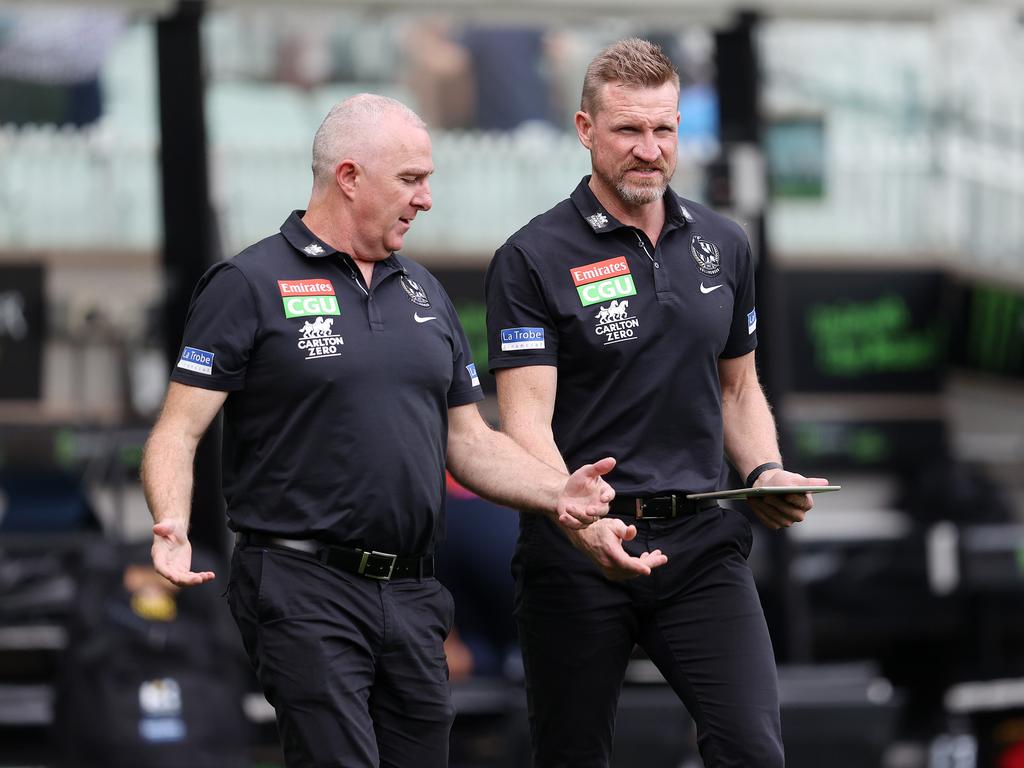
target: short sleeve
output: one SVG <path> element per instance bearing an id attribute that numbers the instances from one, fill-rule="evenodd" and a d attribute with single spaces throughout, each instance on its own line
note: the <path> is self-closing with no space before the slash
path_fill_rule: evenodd
<path id="1" fill-rule="evenodd" d="M 435 280 L 452 328 L 453 336 L 453 364 L 452 381 L 447 394 L 447 404 L 449 408 L 480 401 L 484 396 L 472 357 L 468 340 L 453 304 L 441 285 Z"/>
<path id="2" fill-rule="evenodd" d="M 507 243 L 496 252 L 486 273 L 485 284 L 487 329 L 490 370 L 535 365 L 558 365 L 558 341 L 555 325 L 545 298 L 540 275 L 520 247 Z"/>
<path id="3" fill-rule="evenodd" d="M 239 390 L 244 387 L 247 367 L 259 324 L 256 302 L 252 290 L 242 272 L 227 261 L 216 265 L 206 272 L 197 285 L 192 297 L 181 347 L 171 375 L 173 381 L 208 389 L 227 391 Z"/>
<path id="4" fill-rule="evenodd" d="M 736 286 L 734 296 L 733 318 L 728 339 L 720 358 L 733 358 L 740 357 L 754 350 L 757 346 L 757 316 L 755 298 L 753 259 L 748 241 L 744 238 L 744 248 L 739 251 L 740 255 L 736 268 Z"/>

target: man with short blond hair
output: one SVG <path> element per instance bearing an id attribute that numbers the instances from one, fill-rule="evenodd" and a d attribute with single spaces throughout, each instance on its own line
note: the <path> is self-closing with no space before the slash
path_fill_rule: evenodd
<path id="1" fill-rule="evenodd" d="M 180 587 L 213 580 L 213 572 L 193 572 L 188 531 L 195 446 L 214 417 L 224 407 L 223 483 L 230 527 L 238 533 L 228 584 L 228 602 L 266 697 L 274 707 L 287 768 L 441 768 L 446 765 L 452 712 L 443 642 L 453 624 L 450 593 L 434 577 L 434 554 L 444 535 L 445 466 L 464 485 L 501 504 L 526 507 L 565 527 L 584 527 L 606 513 L 613 491 L 601 478 L 615 463 L 608 457 L 569 476 L 540 462 L 483 422 L 475 405 L 483 396 L 462 327 L 442 286 L 425 268 L 397 253 L 415 217 L 431 208 L 432 145 L 423 122 L 402 103 L 364 93 L 334 107 L 313 140 L 314 185 L 307 211 L 293 211 L 277 233 L 208 270 L 195 291 L 178 360 L 160 417 L 146 445 L 142 469 L 145 493 L 154 518 L 152 554 L 156 570 Z"/>
<path id="2" fill-rule="evenodd" d="M 620 459 L 610 476 L 618 491 L 609 516 L 584 529 L 564 532 L 536 517 L 523 515 L 515 562 L 516 612 L 527 682 L 534 763 L 537 768 L 608 766 L 619 690 L 634 645 L 641 646 L 682 700 L 697 724 L 699 748 L 707 768 L 781 768 L 783 761 L 776 674 L 770 639 L 747 560 L 752 528 L 742 513 L 686 496 L 722 488 L 725 455 L 751 486 L 825 484 L 782 469 L 773 419 L 757 379 L 753 262 L 747 239 L 739 226 L 702 206 L 678 197 L 668 186 L 677 165 L 679 78 L 668 58 L 648 41 L 628 39 L 608 47 L 589 66 L 575 123 L 580 142 L 591 152 L 592 171 L 567 199 L 510 237 L 494 256 L 486 280 L 490 366 L 496 373 L 502 429 L 537 457 L 556 468 L 579 466 L 590 452 L 612 453 Z M 750 503 L 762 523 L 773 530 L 801 521 L 812 505 L 809 494 L 792 494 Z"/>
<path id="3" fill-rule="evenodd" d="M 594 115 L 600 110 L 602 89 L 606 84 L 615 83 L 625 87 L 655 88 L 670 82 L 678 89 L 680 83 L 679 76 L 672 62 L 657 45 L 638 38 L 630 38 L 607 48 L 588 65 L 584 78 L 580 110 Z"/>

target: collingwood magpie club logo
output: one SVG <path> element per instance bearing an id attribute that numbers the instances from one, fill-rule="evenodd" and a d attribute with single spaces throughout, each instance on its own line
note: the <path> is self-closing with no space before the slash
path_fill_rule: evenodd
<path id="1" fill-rule="evenodd" d="M 600 212 L 598 212 L 586 217 L 586 220 L 595 231 L 603 228 L 608 224 L 609 220 L 607 216 Z"/>
<path id="2" fill-rule="evenodd" d="M 614 299 L 607 306 L 601 305 L 598 313 L 593 316 L 596 321 L 595 332 L 598 336 L 603 337 L 603 346 L 637 339 L 636 332 L 639 325 L 638 319 L 634 316 L 629 314 L 629 300 L 620 300 Z"/>
<path id="3" fill-rule="evenodd" d="M 720 254 L 716 245 L 710 241 L 703 239 L 699 234 L 694 234 L 691 239 L 690 250 L 698 268 L 704 275 L 713 276 L 719 274 L 721 270 L 720 258 Z"/>
<path id="4" fill-rule="evenodd" d="M 300 337 L 297 344 L 298 348 L 304 352 L 306 360 L 329 357 L 340 356 L 343 343 L 343 337 L 332 329 L 334 318 L 319 316 L 313 321 L 305 321 L 300 329 Z"/>
<path id="5" fill-rule="evenodd" d="M 403 274 L 400 279 L 400 282 L 411 302 L 418 306 L 426 308 L 430 307 L 430 303 L 426 293 L 422 287 L 408 276 Z"/>
<path id="6" fill-rule="evenodd" d="M 302 250 L 309 255 L 314 256 L 319 256 L 324 254 L 325 250 L 322 246 L 315 242 L 313 242 L 303 248 Z"/>

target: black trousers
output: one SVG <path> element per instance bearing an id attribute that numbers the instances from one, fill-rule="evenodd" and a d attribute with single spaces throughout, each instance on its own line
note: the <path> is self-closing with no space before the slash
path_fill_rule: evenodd
<path id="1" fill-rule="evenodd" d="M 676 692 L 697 724 L 699 750 L 707 768 L 780 768 L 784 765 L 774 656 L 758 595 L 746 560 L 751 546 L 751 525 L 741 513 L 716 507 L 676 520 L 637 520 L 638 537 L 625 545 L 632 554 L 660 548 L 670 559 L 649 577 L 611 583 L 545 518 L 524 515 L 513 571 L 517 583 L 516 614 L 525 668 L 534 762 L 536 768 L 602 768 L 609 766 L 618 696 L 633 645 L 640 644 Z"/>
<path id="2" fill-rule="evenodd" d="M 322 565 L 309 555 L 277 548 L 236 547 L 232 560 L 228 601 L 264 693 L 275 710 L 287 768 L 443 768 L 447 765 L 450 728 L 454 718 L 443 642 L 453 623 L 454 604 L 446 588 L 435 578 L 376 581 Z"/>

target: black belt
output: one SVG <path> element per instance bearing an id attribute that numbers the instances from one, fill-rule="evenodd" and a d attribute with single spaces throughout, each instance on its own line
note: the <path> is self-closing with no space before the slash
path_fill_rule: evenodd
<path id="1" fill-rule="evenodd" d="M 699 511 L 717 506 L 717 502 L 713 500 L 688 500 L 682 492 L 662 495 L 642 497 L 626 496 L 616 496 L 610 504 L 610 514 L 638 519 L 651 519 L 674 518 L 694 514 Z"/>
<path id="2" fill-rule="evenodd" d="M 240 532 L 236 541 L 243 546 L 272 547 L 284 548 L 309 554 L 325 565 L 372 579 L 383 581 L 402 578 L 427 578 L 434 575 L 434 556 L 414 557 L 404 557 L 382 552 L 328 545 L 309 539 L 289 539 L 253 532 Z"/>

